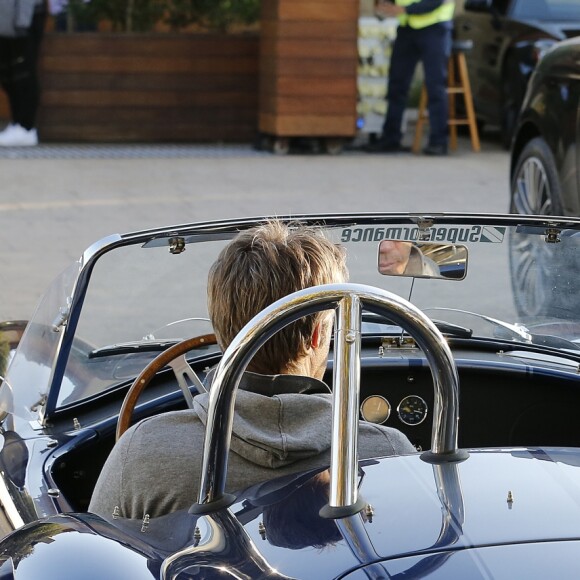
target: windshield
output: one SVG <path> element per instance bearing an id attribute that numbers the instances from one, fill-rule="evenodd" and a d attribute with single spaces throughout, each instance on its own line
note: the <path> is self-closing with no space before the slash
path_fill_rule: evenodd
<path id="1" fill-rule="evenodd" d="M 4 416 L 7 412 L 15 412 L 20 416 L 30 418 L 35 417 L 38 409 L 44 402 L 63 335 L 62 322 L 67 316 L 75 283 L 81 268 L 80 262 L 74 262 L 55 279 L 43 297 L 32 319 L 27 326 L 7 373 L 6 380 L 0 388 L 0 416 Z M 65 377 L 63 385 L 68 384 L 70 377 Z"/>
<path id="2" fill-rule="evenodd" d="M 408 219 L 379 218 L 332 222 L 324 228 L 327 236 L 346 249 L 351 282 L 380 287 L 411 301 L 436 322 L 452 324 L 472 331 L 461 335 L 487 340 L 542 344 L 570 352 L 580 349 L 579 298 L 580 221 L 577 229 L 548 228 L 540 219 L 478 223 L 440 218 L 430 227 L 420 228 Z M 236 234 L 236 227 L 212 235 L 184 235 L 181 249 L 170 251 L 170 233 L 147 240 L 142 236 L 133 243 L 113 248 L 98 258 L 84 288 L 86 295 L 79 303 L 78 323 L 67 328 L 72 348 L 62 362 L 66 364 L 62 385 L 58 384 L 57 408 L 75 403 L 132 380 L 169 343 L 211 332 L 206 302 L 206 285 L 208 270 L 222 248 Z M 8 372 L 8 380 L 15 391 L 34 392 L 26 396 L 28 409 L 46 392 L 61 334 L 50 330 L 70 292 L 71 283 L 65 284 L 60 280 L 43 301 Z M 386 275 L 380 260 L 384 239 L 410 242 L 414 252 L 436 248 L 440 255 L 437 275 L 431 276 L 430 271 L 419 277 L 404 275 Z M 369 320 L 362 331 L 387 334 L 401 331 L 386 322 Z M 442 277 L 439 272 L 448 268 L 450 277 Z M 30 380 L 30 364 L 35 370 L 34 380 Z"/>
<path id="3" fill-rule="evenodd" d="M 580 3 L 576 0 L 516 0 L 513 5 L 512 18 L 535 19 L 545 21 L 563 21 L 580 20 Z"/>

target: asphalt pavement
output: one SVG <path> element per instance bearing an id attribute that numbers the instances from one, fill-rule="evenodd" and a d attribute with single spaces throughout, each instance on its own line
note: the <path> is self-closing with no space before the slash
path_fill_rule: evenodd
<path id="1" fill-rule="evenodd" d="M 472 152 L 468 139 L 460 138 L 458 149 L 445 158 L 408 154 L 367 154 L 357 150 L 348 150 L 336 156 L 300 151 L 283 156 L 256 151 L 249 145 L 41 145 L 35 148 L 0 150 L 0 320 L 30 319 L 38 300 L 53 277 L 79 256 L 86 247 L 106 235 L 201 220 L 271 214 L 338 213 L 354 211 L 439 212 L 506 212 L 509 204 L 508 168 L 510 159 L 494 135 L 483 136 L 481 153 Z"/>

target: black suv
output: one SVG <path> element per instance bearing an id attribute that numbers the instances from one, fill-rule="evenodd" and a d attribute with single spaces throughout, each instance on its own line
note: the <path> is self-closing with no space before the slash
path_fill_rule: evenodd
<path id="1" fill-rule="evenodd" d="M 580 216 L 580 37 L 560 42 L 545 55 L 532 76 L 518 121 L 512 145 L 510 174 L 511 182 L 510 212 L 522 214 L 566 215 Z"/>
<path id="2" fill-rule="evenodd" d="M 473 49 L 466 54 L 476 113 L 479 124 L 489 124 L 501 127 L 504 144 L 509 146 L 515 125 L 516 118 L 524 97 L 528 81 L 537 63 L 548 48 L 558 41 L 580 35 L 580 0 L 465 0 L 462 12 L 457 14 L 455 21 L 455 33 L 458 40 L 473 40 Z"/>

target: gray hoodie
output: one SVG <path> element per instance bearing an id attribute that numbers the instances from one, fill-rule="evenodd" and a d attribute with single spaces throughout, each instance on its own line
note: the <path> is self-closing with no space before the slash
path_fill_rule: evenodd
<path id="1" fill-rule="evenodd" d="M 203 393 L 194 398 L 194 409 L 167 413 L 143 420 L 127 431 L 115 446 L 105 464 L 94 491 L 88 511 L 110 518 L 115 509 L 121 517 L 142 519 L 145 514 L 155 517 L 189 507 L 196 501 L 200 475 L 209 396 Z M 262 481 L 300 471 L 330 465 L 332 395 L 290 393 L 267 396 L 239 389 L 237 396 L 226 486 L 228 492 L 239 491 Z M 415 449 L 404 435 L 397 430 L 361 421 L 359 429 L 359 458 L 379 457 L 388 455 L 414 453 Z"/>
<path id="2" fill-rule="evenodd" d="M 0 0 L 0 37 L 13 37 L 23 35 L 30 28 L 36 7 L 43 5 L 45 0 Z"/>

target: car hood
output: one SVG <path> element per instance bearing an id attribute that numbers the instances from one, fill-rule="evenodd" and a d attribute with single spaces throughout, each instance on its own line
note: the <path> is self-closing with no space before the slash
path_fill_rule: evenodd
<path id="1" fill-rule="evenodd" d="M 524 543 L 507 546 L 492 546 L 448 552 L 439 552 L 384 561 L 368 565 L 343 577 L 349 580 L 373 578 L 377 577 L 398 580 L 429 577 L 433 575 L 439 578 L 468 578 L 472 579 L 485 578 L 533 578 L 538 576 L 560 578 L 569 577 L 577 558 L 580 542 L 576 541 L 559 541 L 555 542 Z M 546 562 L 552 563 L 548 572 L 543 571 Z"/>
<path id="2" fill-rule="evenodd" d="M 341 577 L 368 578 L 368 573 L 386 570 L 390 577 L 420 578 L 438 569 L 443 577 L 533 577 L 549 565 L 550 577 L 569 577 L 575 565 L 580 535 L 577 522 L 580 518 L 580 454 L 577 449 L 535 448 L 473 451 L 465 461 L 432 466 L 415 455 L 360 462 L 359 489 L 367 507 L 356 515 L 335 520 L 319 517 L 318 510 L 305 526 L 306 504 L 300 509 L 283 510 L 285 504 L 297 493 L 311 492 L 308 487 L 319 474 L 308 473 L 254 487 L 241 495 L 230 508 L 202 516 L 179 512 L 145 522 L 124 520 L 107 522 L 90 514 L 59 516 L 17 530 L 0 544 L 0 558 L 7 558 L 5 566 L 12 566 L 17 580 L 32 578 L 41 569 L 46 580 L 66 566 L 69 578 L 86 577 L 87 565 L 111 566 L 111 578 L 121 577 L 112 573 L 114 567 L 133 578 L 159 577 L 160 569 L 171 575 L 201 567 L 214 571 L 221 567 L 241 573 L 236 577 L 269 578 Z"/>

